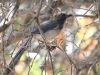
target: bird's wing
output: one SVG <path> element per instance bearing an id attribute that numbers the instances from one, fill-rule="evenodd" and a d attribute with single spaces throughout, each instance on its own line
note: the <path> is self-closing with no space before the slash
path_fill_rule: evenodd
<path id="1" fill-rule="evenodd" d="M 50 30 L 52 30 L 56 28 L 58 24 L 56 21 L 48 20 L 50 21 L 47 21 L 43 22 L 40 26 L 44 33 Z M 35 27 L 33 30 L 33 33 L 38 34 L 40 34 L 40 32 L 38 28 L 39 27 Z"/>

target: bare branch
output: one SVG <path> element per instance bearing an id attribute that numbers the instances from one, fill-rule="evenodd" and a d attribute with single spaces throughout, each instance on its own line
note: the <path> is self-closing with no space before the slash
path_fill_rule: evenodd
<path id="1" fill-rule="evenodd" d="M 12 19 L 19 7 L 20 1 L 21 0 L 17 0 L 15 7 L 13 4 L 12 7 L 11 6 L 10 10 L 7 15 L 2 21 L 0 24 L 0 32 L 1 32 L 8 28 L 12 22 L 13 19 Z"/>

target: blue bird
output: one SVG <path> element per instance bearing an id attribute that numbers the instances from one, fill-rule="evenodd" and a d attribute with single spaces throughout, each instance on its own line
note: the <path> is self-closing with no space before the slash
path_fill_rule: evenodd
<path id="1" fill-rule="evenodd" d="M 41 24 L 40 25 L 41 29 L 42 29 L 47 41 L 55 37 L 59 34 L 62 29 L 64 25 L 64 22 L 67 20 L 65 19 L 69 17 L 73 15 L 71 14 L 67 15 L 63 13 L 62 13 L 58 15 L 57 15 L 55 19 L 54 20 L 50 20 L 46 21 Z M 41 38 L 40 32 L 38 28 L 39 27 L 36 27 L 34 28 L 32 34 L 33 32 L 33 37 L 37 38 L 35 39 L 42 40 L 42 36 Z M 36 36 L 34 36 L 34 35 L 35 35 Z"/>
<path id="2" fill-rule="evenodd" d="M 67 17 L 73 16 L 70 14 L 71 15 L 67 15 L 63 13 L 62 13 L 58 15 L 57 15 L 55 19 L 53 20 L 44 21 L 44 22 L 40 24 L 40 26 L 44 33 L 46 40 L 47 41 L 51 40 L 52 39 L 58 35 L 62 29 L 65 21 Z M 30 31 L 30 27 L 27 27 L 24 32 L 20 32 L 13 36 L 13 35 L 9 37 L 7 42 L 6 45 L 7 46 L 11 44 L 12 43 L 19 41 L 21 38 L 26 37 L 26 38 L 30 36 L 30 33 L 29 32 L 31 31 L 33 36 L 33 40 L 34 38 L 38 40 L 43 41 L 41 34 L 40 36 L 40 32 L 38 28 L 38 27 L 33 28 L 32 26 Z"/>
<path id="3" fill-rule="evenodd" d="M 48 40 L 49 40 L 53 38 L 59 34 L 62 29 L 64 25 L 64 22 L 67 20 L 65 19 L 69 17 L 73 15 L 71 14 L 67 15 L 63 13 L 62 13 L 58 15 L 57 15 L 55 19 L 53 20 L 46 21 L 41 24 L 40 25 L 40 26 L 43 31 L 47 41 Z M 12 71 L 9 69 L 13 69 L 15 65 L 16 65 L 19 60 L 21 56 L 24 52 L 25 50 L 25 45 L 26 47 L 29 41 L 29 39 L 27 39 L 20 49 L 11 61 L 9 65 L 9 68 L 6 68 L 5 73 L 6 74 L 8 74 Z M 41 39 L 40 32 L 38 28 L 39 27 L 35 27 L 32 32 L 33 36 L 34 38 L 35 36 L 35 38 L 40 40 Z"/>

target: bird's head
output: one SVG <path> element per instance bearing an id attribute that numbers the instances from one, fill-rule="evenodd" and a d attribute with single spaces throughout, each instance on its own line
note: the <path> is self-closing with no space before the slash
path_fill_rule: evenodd
<path id="1" fill-rule="evenodd" d="M 63 27 L 63 25 L 66 20 L 66 18 L 67 18 L 73 15 L 71 14 L 68 15 L 64 13 L 60 13 L 62 14 L 58 14 L 55 19 L 59 24 L 59 28 L 62 29 Z"/>
<path id="2" fill-rule="evenodd" d="M 66 19 L 67 18 L 73 15 L 71 14 L 68 15 L 64 13 L 60 13 L 62 14 L 58 14 L 55 19 L 55 20 L 60 21 L 65 21 Z"/>

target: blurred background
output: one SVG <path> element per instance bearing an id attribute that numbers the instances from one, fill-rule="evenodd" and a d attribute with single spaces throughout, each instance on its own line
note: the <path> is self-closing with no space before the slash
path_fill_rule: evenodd
<path id="1" fill-rule="evenodd" d="M 73 14 L 73 16 L 67 19 L 64 25 L 64 27 L 61 33 L 57 36 L 49 41 L 48 40 L 48 45 L 50 46 L 52 50 L 50 51 L 52 59 L 52 63 L 44 43 L 34 38 L 31 40 L 21 57 L 17 64 L 18 65 L 13 66 L 14 68 L 9 75 L 98 75 L 100 74 L 100 58 L 99 60 L 100 54 L 100 27 L 100 15 L 99 17 L 100 11 L 100 1 L 98 0 L 43 0 L 41 10 L 40 9 L 39 22 L 41 23 L 44 21 L 49 20 L 53 20 L 57 14 L 61 13 L 72 14 Z M 0 35 L 0 75 L 3 75 L 3 73 L 8 66 L 10 62 L 22 46 L 23 42 L 27 39 L 26 35 L 30 34 L 32 29 L 37 26 L 37 24 L 35 20 L 32 19 L 36 16 L 36 15 L 40 5 L 41 0 L 20 0 L 20 4 L 18 4 L 19 7 L 13 16 L 11 20 L 13 20 L 7 29 L 1 32 Z M 2 22 L 4 18 L 6 18 L 8 13 L 18 0 L 0 0 L 0 22 Z M 11 12 L 9 15 L 13 14 Z M 8 20 L 10 19 L 8 16 Z M 54 74 L 53 73 L 54 70 Z"/>

